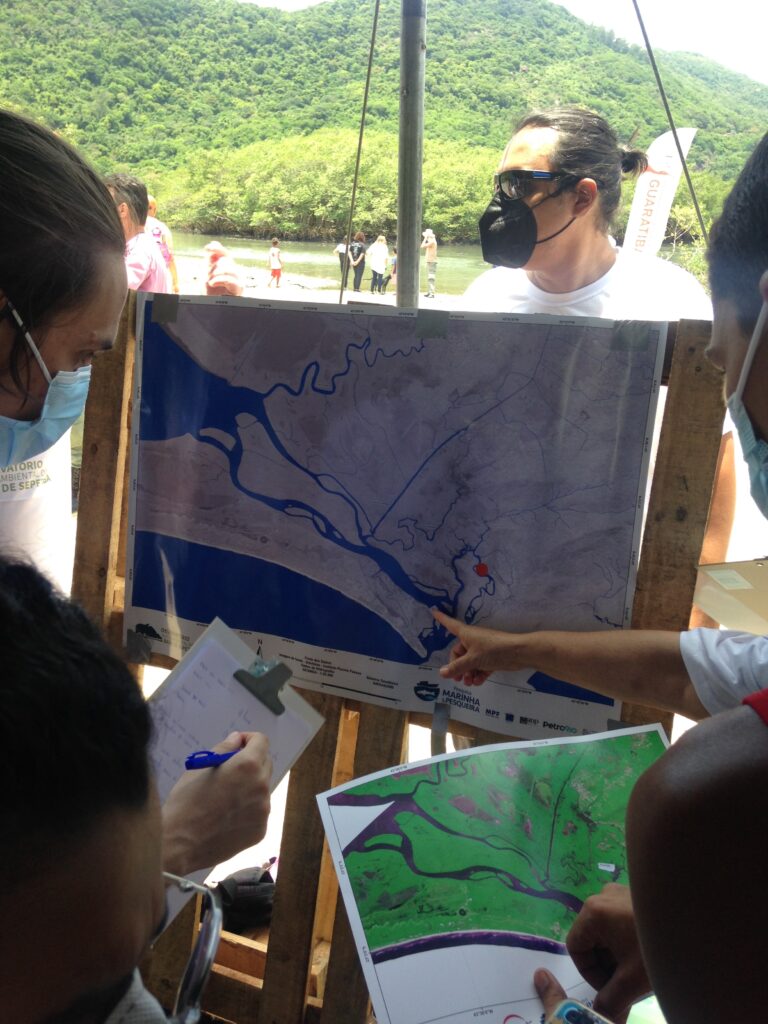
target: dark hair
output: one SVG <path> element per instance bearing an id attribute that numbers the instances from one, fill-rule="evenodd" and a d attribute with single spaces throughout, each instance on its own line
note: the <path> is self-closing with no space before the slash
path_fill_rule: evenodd
<path id="1" fill-rule="evenodd" d="M 358 231 L 354 236 L 354 240 L 357 241 L 364 242 L 365 240 L 365 235 L 362 231 Z"/>
<path id="2" fill-rule="evenodd" d="M 78 606 L 55 590 L 51 583 L 30 565 L 0 557 L 0 648 L 3 654 L 0 679 L 0 738 L 2 793 L 0 816 L 0 846 L 4 868 L 18 882 L 43 859 L 84 834 L 101 816 L 114 810 L 140 810 L 146 805 L 149 792 L 148 745 L 151 724 L 146 704 L 131 673 Z"/>
<path id="3" fill-rule="evenodd" d="M 126 241 L 111 197 L 98 175 L 69 145 L 50 130 L 8 110 L 0 109 L 0 289 L 13 303 L 32 335 L 40 334 L 56 315 L 88 299 L 98 279 L 98 266 L 104 253 L 111 252 L 122 256 Z M 27 363 L 29 350 L 21 331 L 17 330 L 6 364 L 0 366 L 0 374 L 8 373 L 17 389 L 24 393 L 28 384 L 22 381 L 21 370 Z"/>
<path id="4" fill-rule="evenodd" d="M 517 124 L 515 133 L 530 127 L 544 127 L 556 130 L 558 137 L 551 159 L 553 169 L 564 173 L 576 179 L 591 178 L 597 182 L 601 225 L 607 231 L 620 202 L 622 176 L 641 174 L 648 166 L 647 156 L 640 150 L 630 150 L 619 146 L 616 134 L 604 119 L 594 112 L 576 107 L 565 107 L 530 113 Z"/>
<path id="5" fill-rule="evenodd" d="M 762 303 L 759 287 L 760 278 L 768 266 L 768 133 L 758 143 L 738 177 L 737 181 L 724 203 L 722 213 L 710 230 L 708 249 L 709 280 L 713 298 L 730 300 L 736 308 L 739 325 L 745 333 L 751 333 L 758 317 Z"/>
<path id="6" fill-rule="evenodd" d="M 122 202 L 126 203 L 131 213 L 131 217 L 136 225 L 143 228 L 146 222 L 148 214 L 148 192 L 145 184 L 137 178 L 131 175 L 119 173 L 115 173 L 105 176 L 104 183 L 114 196 L 114 202 L 118 205 Z"/>

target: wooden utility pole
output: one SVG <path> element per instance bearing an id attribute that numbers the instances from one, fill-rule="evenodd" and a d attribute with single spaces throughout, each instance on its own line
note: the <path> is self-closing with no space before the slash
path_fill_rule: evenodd
<path id="1" fill-rule="evenodd" d="M 426 28 L 426 0 L 402 0 L 401 17 L 400 94 L 398 210 L 397 306 L 418 307 L 420 247 L 422 216 L 422 181 Z"/>

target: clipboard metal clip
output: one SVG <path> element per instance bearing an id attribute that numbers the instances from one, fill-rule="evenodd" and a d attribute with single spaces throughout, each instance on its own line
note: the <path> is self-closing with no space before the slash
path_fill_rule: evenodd
<path id="1" fill-rule="evenodd" d="M 258 658 L 248 669 L 239 669 L 234 674 L 234 678 L 275 715 L 282 715 L 286 709 L 279 696 L 284 685 L 292 677 L 292 671 L 282 662 L 276 659 L 266 661 Z"/>

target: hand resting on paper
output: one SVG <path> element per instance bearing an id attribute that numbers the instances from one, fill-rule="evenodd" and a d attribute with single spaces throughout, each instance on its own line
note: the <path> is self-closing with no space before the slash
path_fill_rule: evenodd
<path id="1" fill-rule="evenodd" d="M 630 891 L 627 887 L 612 883 L 605 886 L 602 891 L 586 900 L 566 939 L 567 949 L 580 973 L 597 992 L 594 1002 L 595 1010 L 614 1019 L 619 1024 L 625 1021 L 632 1003 L 650 992 L 651 988 L 640 949 Z"/>
<path id="2" fill-rule="evenodd" d="M 555 976 L 545 969 L 538 969 L 534 975 L 534 985 L 544 1008 L 543 1021 L 549 1021 L 551 1015 L 562 1001 L 567 998 L 567 994 Z"/>
<path id="3" fill-rule="evenodd" d="M 546 1021 L 561 1001 L 566 998 L 567 994 L 553 974 L 546 969 L 538 969 L 534 975 L 534 985 L 544 1007 L 544 1020 Z"/>
<path id="4" fill-rule="evenodd" d="M 163 808 L 163 860 L 165 869 L 179 875 L 185 875 L 195 870 L 212 866 L 259 842 L 264 837 L 270 810 L 270 787 L 272 765 L 267 738 L 260 733 L 233 732 L 212 749 L 220 753 L 237 750 L 238 754 L 218 767 L 185 772 L 173 788 Z"/>

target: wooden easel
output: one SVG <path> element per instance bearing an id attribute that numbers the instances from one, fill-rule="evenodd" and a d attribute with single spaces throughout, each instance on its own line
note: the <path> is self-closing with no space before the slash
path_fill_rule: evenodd
<path id="1" fill-rule="evenodd" d="M 225 935 L 219 960 L 206 991 L 206 1012 L 237 1024 L 364 1024 L 368 1014 L 368 995 L 345 914 L 328 857 L 314 795 L 347 779 L 402 762 L 407 722 L 406 714 L 323 695 L 304 693 L 326 719 L 326 724 L 291 772 L 273 917 L 267 943 Z M 672 339 L 668 394 L 641 553 L 632 624 L 636 628 L 683 630 L 688 626 L 697 564 L 707 520 L 723 420 L 720 378 L 703 357 L 710 331 L 709 322 L 689 321 L 670 328 Z M 115 647 L 122 650 L 122 635 L 129 438 L 136 296 L 131 295 L 124 311 L 116 349 L 96 362 L 86 411 L 73 595 L 103 628 Z M 144 968 L 147 985 L 168 1005 L 193 942 L 194 910 L 192 906 L 170 928 Z M 661 720 L 669 732 L 672 715 L 641 706 L 624 705 L 621 718 L 632 725 Z M 506 738 L 456 722 L 452 727 L 480 744 Z M 421 724 L 429 724 L 429 716 L 410 716 Z"/>

